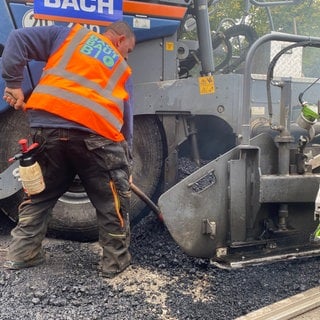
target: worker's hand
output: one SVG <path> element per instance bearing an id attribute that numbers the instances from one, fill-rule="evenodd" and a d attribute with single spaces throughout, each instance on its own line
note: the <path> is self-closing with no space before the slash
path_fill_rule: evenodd
<path id="1" fill-rule="evenodd" d="M 6 87 L 5 89 L 3 98 L 10 106 L 15 107 L 13 108 L 17 110 L 21 109 L 24 109 L 25 104 L 24 101 L 24 94 L 21 88 L 10 88 Z"/>
<path id="2" fill-rule="evenodd" d="M 129 184 L 131 185 L 133 181 L 132 175 L 130 175 L 129 178 Z"/>

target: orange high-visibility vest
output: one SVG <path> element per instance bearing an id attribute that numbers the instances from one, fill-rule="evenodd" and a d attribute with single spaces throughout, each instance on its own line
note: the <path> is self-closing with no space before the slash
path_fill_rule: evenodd
<path id="1" fill-rule="evenodd" d="M 121 141 L 125 139 L 120 131 L 123 124 L 123 100 L 128 98 L 128 94 L 125 88 L 125 82 L 132 72 L 126 61 L 112 44 L 110 40 L 103 36 L 77 25 L 71 29 L 69 34 L 58 50 L 49 58 L 39 82 L 26 104 L 26 109 L 43 110 L 80 124 L 113 141 Z"/>

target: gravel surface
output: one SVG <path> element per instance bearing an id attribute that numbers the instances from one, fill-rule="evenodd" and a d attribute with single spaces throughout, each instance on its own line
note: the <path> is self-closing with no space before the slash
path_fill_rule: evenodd
<path id="1" fill-rule="evenodd" d="M 21 271 L 11 271 L 0 268 L 0 320 L 18 320 L 101 319 L 151 319 L 216 319 L 234 319 L 253 310 L 300 292 L 320 285 L 319 274 L 320 258 L 297 260 L 235 270 L 222 270 L 212 265 L 209 260 L 193 258 L 184 254 L 171 238 L 167 230 L 157 219 L 153 213 L 132 229 L 132 245 L 133 263 L 125 272 L 113 279 L 102 279 L 99 273 L 100 248 L 96 243 L 83 243 L 47 238 L 44 244 L 46 252 L 46 264 Z M 0 214 L 0 258 L 2 262 L 10 239 L 9 234 L 13 226 L 4 215 Z"/>

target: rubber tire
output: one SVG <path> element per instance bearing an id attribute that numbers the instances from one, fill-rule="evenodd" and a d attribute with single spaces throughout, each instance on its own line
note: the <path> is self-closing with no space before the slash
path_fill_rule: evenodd
<path id="1" fill-rule="evenodd" d="M 8 159 L 15 155 L 15 154 L 19 153 L 20 149 L 18 142 L 21 138 L 25 138 L 29 136 L 29 129 L 28 122 L 26 114 L 22 111 L 16 111 L 12 108 L 10 108 L 4 112 L 0 116 L 0 172 L 6 169 L 9 165 Z M 22 189 L 10 197 L 2 200 L 0 200 L 0 208 L 12 221 L 16 222 L 18 219 L 18 207 L 22 200 L 24 194 Z"/>
<path id="2" fill-rule="evenodd" d="M 213 50 L 217 50 L 219 46 L 224 46 L 226 50 L 226 53 L 222 60 L 219 64 L 215 65 L 215 73 L 222 73 L 224 74 L 232 72 L 238 69 L 245 60 L 248 51 L 254 42 L 258 39 L 258 35 L 255 30 L 251 26 L 243 24 L 238 24 L 231 27 L 222 32 L 217 33 L 212 35 L 212 44 Z M 200 57 L 200 51 L 199 49 L 194 52 L 194 54 L 190 54 L 187 58 L 180 61 L 180 70 L 179 74 L 180 78 L 187 77 L 188 72 L 197 64 Z M 233 54 L 233 50 L 232 45 L 230 41 L 231 39 L 240 36 L 245 37 L 248 44 L 248 46 L 238 59 L 237 59 L 230 64 Z"/>
<path id="3" fill-rule="evenodd" d="M 162 190 L 163 186 L 164 163 L 166 155 L 165 152 L 165 141 L 162 126 L 157 116 L 153 115 L 142 115 L 135 117 L 134 122 L 133 156 L 133 181 L 149 198 L 156 202 Z M 132 193 L 131 206 L 131 223 L 136 224 L 150 212 L 150 208 L 137 196 Z"/>
<path id="4" fill-rule="evenodd" d="M 258 35 L 255 30 L 251 26 L 243 24 L 239 24 L 233 26 L 229 28 L 224 32 L 225 36 L 225 41 L 230 43 L 230 39 L 238 37 L 241 36 L 245 37 L 246 41 L 247 41 L 248 45 L 245 49 L 245 51 L 241 53 L 240 57 L 234 61 L 230 64 L 229 63 L 233 54 L 232 52 L 231 56 L 228 62 L 218 67 L 220 68 L 216 71 L 220 70 L 220 72 L 226 74 L 234 71 L 237 70 L 240 66 L 245 60 L 248 52 L 253 43 L 258 39 Z M 229 46 L 232 48 L 232 45 Z"/>
<path id="5" fill-rule="evenodd" d="M 160 124 L 156 116 L 139 116 L 135 117 L 134 124 L 133 159 L 134 159 L 133 172 L 133 180 L 140 189 L 152 199 L 156 199 L 161 188 L 161 178 L 163 173 L 164 153 L 164 147 Z M 59 200 L 54 209 L 52 218 L 49 227 L 49 234 L 59 238 L 70 239 L 81 241 L 96 240 L 98 236 L 97 224 L 95 210 L 83 190 L 78 193 L 68 194 L 68 192 Z M 132 226 L 136 224 L 148 214 L 150 210 L 143 201 L 132 193 L 130 217 L 130 221 Z M 75 196 L 79 196 L 79 203 L 74 202 Z"/>
<path id="6" fill-rule="evenodd" d="M 134 122 L 134 129 L 133 156 L 134 160 L 133 173 L 133 180 L 138 187 L 152 199 L 156 198 L 161 187 L 161 178 L 163 173 L 164 153 L 163 137 L 161 133 L 161 124 L 156 116 L 151 115 L 149 116 L 136 116 Z M 98 240 L 98 234 L 97 223 L 95 210 L 78 180 L 72 185 L 68 192 L 60 198 L 53 210 L 52 216 L 48 228 L 48 234 L 56 237 L 81 241 Z M 29 131 L 26 116 L 23 112 L 17 111 L 9 110 L 1 115 L 0 132 L 1 136 L 0 143 L 0 167 L 1 171 L 8 167 L 7 159 L 19 151 L 18 140 L 29 135 Z M 0 201 L 0 207 L 5 214 L 9 216 L 11 220 L 18 221 L 18 208 L 23 196 L 23 191 L 21 190 L 9 198 Z M 132 225 L 138 222 L 150 212 L 145 203 L 133 194 L 132 198 L 130 218 Z"/>

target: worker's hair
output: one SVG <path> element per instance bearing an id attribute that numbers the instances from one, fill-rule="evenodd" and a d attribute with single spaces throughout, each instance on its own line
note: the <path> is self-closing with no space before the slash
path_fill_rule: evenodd
<path id="1" fill-rule="evenodd" d="M 117 21 L 107 26 L 106 31 L 106 32 L 110 30 L 114 31 L 116 34 L 121 35 L 125 35 L 126 38 L 135 38 L 135 35 L 131 27 L 127 22 L 123 21 Z"/>

